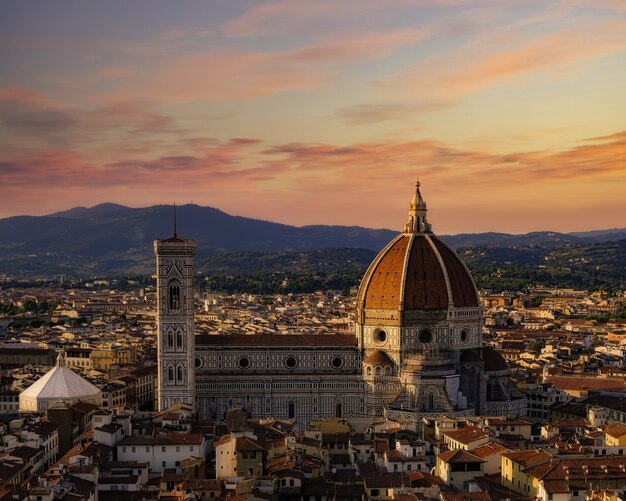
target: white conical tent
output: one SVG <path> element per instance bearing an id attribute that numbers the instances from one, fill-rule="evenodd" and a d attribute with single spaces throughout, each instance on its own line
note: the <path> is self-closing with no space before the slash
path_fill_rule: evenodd
<path id="1" fill-rule="evenodd" d="M 101 391 L 88 381 L 65 366 L 63 356 L 59 354 L 56 366 L 28 388 L 21 393 L 19 399 L 19 412 L 41 412 L 49 408 L 82 401 L 101 405 Z"/>

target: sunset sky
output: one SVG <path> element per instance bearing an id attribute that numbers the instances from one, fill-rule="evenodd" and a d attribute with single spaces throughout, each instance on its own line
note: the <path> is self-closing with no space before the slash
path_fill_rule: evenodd
<path id="1" fill-rule="evenodd" d="M 175 1 L 169 0 L 43 1 L 20 0 L 0 3 L 0 218 L 21 214 L 45 214 L 79 205 L 115 202 L 136 207 L 162 203 L 193 203 L 220 208 L 228 213 L 298 225 L 343 224 L 402 229 L 416 176 L 420 178 L 435 233 L 502 231 L 515 233 L 539 230 L 572 231 L 626 227 L 626 0 L 503 0 L 485 1 L 453 0 Z"/>

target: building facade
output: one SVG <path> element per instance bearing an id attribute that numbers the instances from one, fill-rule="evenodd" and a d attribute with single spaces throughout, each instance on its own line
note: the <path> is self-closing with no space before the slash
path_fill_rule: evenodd
<path id="1" fill-rule="evenodd" d="M 180 239 L 175 233 L 170 239 L 154 241 L 157 268 L 158 360 L 158 409 L 164 409 L 177 402 L 194 405 L 196 392 L 195 383 L 194 356 L 195 349 L 194 318 L 195 241 Z"/>
<path id="2" fill-rule="evenodd" d="M 162 409 L 175 402 L 193 402 L 201 419 L 224 418 L 231 407 L 247 409 L 251 416 L 295 419 L 300 426 L 314 419 L 328 417 L 385 417 L 418 427 L 422 418 L 446 415 L 525 415 L 526 401 L 511 381 L 506 363 L 494 349 L 482 345 L 482 310 L 475 284 L 468 269 L 454 251 L 432 233 L 418 182 L 403 231 L 382 250 L 367 270 L 358 292 L 354 334 L 284 335 L 193 335 L 193 242 L 175 237 L 155 243 L 159 308 L 159 404 Z M 192 370 L 181 380 L 168 378 L 172 366 Z M 186 342 L 182 350 L 176 341 L 176 333 L 181 333 Z M 173 264 L 181 255 L 186 257 L 180 270 Z M 177 289 L 179 283 L 185 306 L 176 299 Z"/>

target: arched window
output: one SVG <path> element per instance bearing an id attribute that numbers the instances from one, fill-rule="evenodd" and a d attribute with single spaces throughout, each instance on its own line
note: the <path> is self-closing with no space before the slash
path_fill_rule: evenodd
<path id="1" fill-rule="evenodd" d="M 380 366 L 376 366 L 375 371 L 375 375 L 378 376 L 381 374 L 381 368 Z"/>
<path id="2" fill-rule="evenodd" d="M 172 333 L 169 333 L 168 336 L 168 346 L 169 348 L 173 348 L 174 346 L 174 337 Z"/>
<path id="3" fill-rule="evenodd" d="M 431 411 L 435 410 L 435 404 L 434 393 L 430 393 L 429 396 L 429 402 L 428 400 L 429 410 Z"/>
<path id="4" fill-rule="evenodd" d="M 181 349 L 183 348 L 183 335 L 180 331 L 177 336 L 177 347 Z"/>
<path id="5" fill-rule="evenodd" d="M 168 380 L 171 382 L 175 381 L 174 380 L 174 369 L 171 365 L 168 370 Z"/>
<path id="6" fill-rule="evenodd" d="M 340 403 L 336 403 L 336 417 L 339 418 L 343 417 L 342 414 L 342 404 Z"/>
<path id="7" fill-rule="evenodd" d="M 291 419 L 295 419 L 295 403 L 292 401 L 290 401 L 288 405 L 288 418 Z"/>
<path id="8" fill-rule="evenodd" d="M 169 287 L 169 310 L 180 310 L 180 287 L 178 282 L 172 282 Z"/>
<path id="9" fill-rule="evenodd" d="M 177 377 L 179 382 L 183 382 L 183 370 L 182 366 L 178 366 L 177 373 Z"/>
<path id="10" fill-rule="evenodd" d="M 366 373 L 369 377 L 372 373 L 372 368 L 368 366 L 366 370 Z"/>

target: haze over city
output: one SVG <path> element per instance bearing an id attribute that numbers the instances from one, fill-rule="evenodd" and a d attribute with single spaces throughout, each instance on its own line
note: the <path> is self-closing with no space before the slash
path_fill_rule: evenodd
<path id="1" fill-rule="evenodd" d="M 190 1 L 186 2 L 4 2 L 0 7 L 0 218 L 23 214 L 45 214 L 75 206 L 114 202 L 136 207 L 176 201 L 216 207 L 233 214 L 293 224 L 345 224 L 398 229 L 403 225 L 413 182 L 419 176 L 436 233 L 491 231 L 522 232 L 538 230 L 578 231 L 625 226 L 626 138 L 626 3 L 619 1 L 373 1 L 317 2 Z"/>

